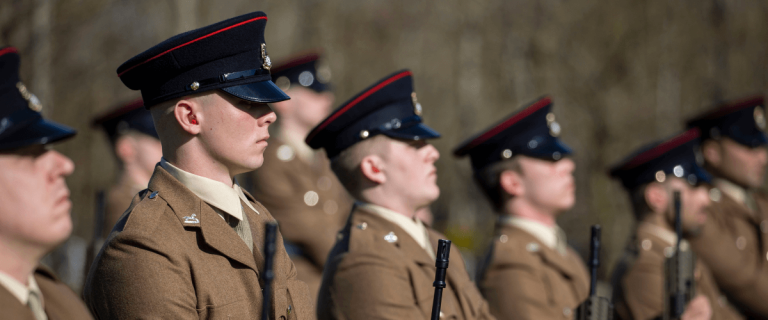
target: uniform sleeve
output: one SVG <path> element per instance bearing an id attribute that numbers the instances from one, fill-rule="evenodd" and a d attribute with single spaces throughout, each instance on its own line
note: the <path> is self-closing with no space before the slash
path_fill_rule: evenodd
<path id="1" fill-rule="evenodd" d="M 491 313 L 499 319 L 524 319 L 528 320 L 547 319 L 557 319 L 563 316 L 558 313 L 554 313 L 549 306 L 546 291 L 545 284 L 540 281 L 535 266 L 521 263 L 502 263 L 488 270 L 483 281 L 484 293 L 489 304 Z"/>
<path id="2" fill-rule="evenodd" d="M 698 255 L 708 266 L 721 289 L 738 305 L 747 313 L 757 318 L 768 318 L 768 304 L 764 303 L 768 295 L 768 261 L 762 260 L 768 258 L 754 253 L 760 252 L 759 243 L 747 243 L 743 250 L 737 249 L 735 237 L 728 230 L 726 221 L 717 221 L 720 216 L 710 215 L 713 219 L 708 220 L 699 236 L 691 240 Z"/>
<path id="3" fill-rule="evenodd" d="M 180 258 L 168 254 L 163 245 L 152 239 L 135 235 L 131 237 L 119 235 L 103 251 L 100 259 L 86 285 L 85 300 L 98 319 L 198 319 L 195 293 L 188 270 L 178 267 L 185 264 L 179 261 Z"/>
<path id="4" fill-rule="evenodd" d="M 664 280 L 663 275 L 664 261 L 658 261 L 654 262 L 648 261 L 643 262 L 637 261 L 621 281 L 623 288 L 624 300 L 629 309 L 632 319 L 639 320 L 654 319 L 662 314 L 663 308 L 664 291 L 663 286 Z"/>
<path id="5" fill-rule="evenodd" d="M 252 188 L 254 195 L 271 213 L 280 224 L 280 229 L 286 239 L 301 247 L 306 256 L 318 266 L 324 266 L 328 254 L 335 244 L 336 234 L 342 227 L 339 223 L 340 219 L 331 219 L 323 210 L 321 205 L 309 206 L 304 203 L 304 194 L 307 190 L 302 189 L 299 182 L 291 178 L 295 173 L 288 172 L 281 167 L 274 170 L 262 170 L 252 173 Z M 340 208 L 335 214 L 347 216 L 347 208 Z"/>
<path id="6" fill-rule="evenodd" d="M 416 300 L 407 269 L 379 257 L 363 255 L 346 256 L 344 263 L 338 268 L 333 281 L 334 288 L 331 292 L 336 302 L 341 304 L 334 306 L 341 319 L 371 319 L 384 320 L 423 319 L 430 315 L 423 315 L 420 307 L 414 304 Z"/>

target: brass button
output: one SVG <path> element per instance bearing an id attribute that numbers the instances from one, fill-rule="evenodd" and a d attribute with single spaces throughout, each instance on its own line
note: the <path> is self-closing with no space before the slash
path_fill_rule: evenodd
<path id="1" fill-rule="evenodd" d="M 499 241 L 502 243 L 506 243 L 508 240 L 508 236 L 506 235 L 502 235 L 499 237 Z"/>
<path id="2" fill-rule="evenodd" d="M 337 235 L 337 239 L 340 240 L 341 240 L 345 237 L 344 236 L 342 233 L 338 233 Z"/>
<path id="3" fill-rule="evenodd" d="M 572 315 L 572 311 L 571 308 L 566 307 L 563 309 L 563 313 L 564 317 L 568 318 L 569 317 Z"/>
<path id="4" fill-rule="evenodd" d="M 440 318 L 444 318 L 445 316 L 443 312 L 441 311 L 440 310 L 439 316 Z"/>
<path id="5" fill-rule="evenodd" d="M 647 251 L 651 249 L 652 247 L 652 242 L 648 239 L 644 239 L 641 244 L 643 250 Z"/>
<path id="6" fill-rule="evenodd" d="M 744 250 L 746 246 L 746 239 L 742 236 L 741 236 L 737 238 L 736 243 L 736 247 L 740 250 Z"/>

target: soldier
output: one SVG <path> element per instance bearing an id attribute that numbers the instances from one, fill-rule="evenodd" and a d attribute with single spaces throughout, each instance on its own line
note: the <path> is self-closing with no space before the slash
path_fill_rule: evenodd
<path id="1" fill-rule="evenodd" d="M 464 142 L 455 149 L 454 155 L 458 157 L 469 155 L 476 180 L 489 198 L 499 214 L 494 240 L 478 276 L 480 290 L 489 302 L 491 312 L 499 319 L 571 319 L 575 308 L 589 296 L 589 276 L 582 260 L 566 241 L 565 234 L 557 225 L 556 218 L 574 206 L 575 190 L 573 174 L 575 163 L 568 157 L 572 150 L 558 139 L 561 129 L 551 110 L 552 102 L 549 97 L 544 97 Z"/>
<path id="2" fill-rule="evenodd" d="M 18 78 L 20 58 L 15 47 L 0 48 L 0 205 L 0 278 L 0 307 L 3 319 L 91 319 L 90 313 L 74 292 L 55 277 L 51 271 L 39 264 L 42 257 L 69 237 L 73 227 L 70 214 L 71 204 L 65 178 L 73 172 L 74 164 L 69 158 L 51 149 L 50 144 L 72 137 L 76 133 L 73 129 L 43 119 L 40 113 L 43 107 L 39 99 L 30 92 Z"/>
<path id="3" fill-rule="evenodd" d="M 766 125 L 763 97 L 752 97 L 744 100 L 726 103 L 688 122 L 688 126 L 700 128 L 703 140 L 701 148 L 706 170 L 714 175 L 713 184 L 716 188 L 709 191 L 713 202 L 709 209 L 709 218 L 698 237 L 689 239 L 694 250 L 711 270 L 720 288 L 742 312 L 750 318 L 768 319 L 768 268 L 768 196 L 763 192 L 756 191 L 763 185 L 768 155 L 765 146 L 768 141 L 764 132 Z"/>
<path id="4" fill-rule="evenodd" d="M 438 240 L 444 236 L 430 229 L 414 217 L 419 209 L 427 206 L 439 196 L 434 163 L 439 157 L 439 152 L 425 140 L 439 137 L 438 133 L 422 123 L 422 109 L 413 90 L 411 71 L 403 70 L 386 77 L 344 103 L 310 132 L 306 140 L 312 148 L 323 148 L 330 159 L 333 171 L 352 196 L 358 201 L 329 256 L 323 275 L 318 304 L 318 319 L 430 319 L 434 290 L 432 284 L 435 278 L 435 257 Z M 460 255 L 452 255 L 447 274 L 447 287 L 443 290 L 441 319 L 494 319 L 488 312 L 487 305 L 468 276 Z"/>
<path id="5" fill-rule="evenodd" d="M 128 88 L 141 91 L 145 106 L 149 108 L 162 143 L 163 159 L 156 167 L 147 189 L 141 191 L 118 221 L 91 267 L 84 293 L 88 305 L 97 318 L 191 318 L 208 319 L 228 317 L 251 319 L 259 318 L 263 301 L 264 235 L 265 223 L 274 221 L 268 211 L 234 182 L 234 176 L 261 167 L 269 127 L 277 118 L 266 103 L 289 99 L 271 80 L 269 70 L 271 66 L 263 36 L 267 17 L 263 12 L 253 12 L 175 36 L 130 59 L 118 68 L 118 76 Z M 282 237 L 278 234 L 274 265 L 274 276 L 270 319 L 314 319 L 314 309 L 306 285 L 296 278 L 296 271 L 282 244 Z"/>
<path id="6" fill-rule="evenodd" d="M 138 99 L 115 109 L 93 121 L 94 125 L 100 126 L 107 135 L 119 165 L 119 176 L 116 183 L 107 191 L 104 212 L 104 218 L 101 232 L 98 236 L 102 239 L 106 238 L 121 215 L 129 206 L 133 197 L 140 191 L 146 188 L 155 166 L 162 156 L 162 150 L 160 141 L 154 126 L 150 112 L 145 108 L 142 100 Z M 100 248 L 100 244 L 96 249 Z"/>
<path id="7" fill-rule="evenodd" d="M 246 180 L 253 194 L 273 215 L 280 224 L 280 230 L 284 237 L 286 249 L 295 265 L 300 280 L 306 282 L 314 299 L 320 287 L 323 266 L 336 239 L 336 234 L 343 226 L 352 206 L 352 200 L 331 170 L 326 155 L 321 151 L 314 151 L 304 141 L 304 136 L 330 112 L 334 98 L 329 86 L 330 72 L 327 66 L 319 64 L 319 54 L 309 54 L 291 60 L 278 67 L 272 69 L 272 78 L 292 99 L 271 104 L 280 119 L 278 129 L 269 141 L 270 145 L 264 153 L 264 164 L 261 169 L 248 174 Z"/>
<path id="8" fill-rule="evenodd" d="M 665 256 L 674 252 L 677 241 L 674 225 L 673 191 L 679 191 L 681 202 L 681 227 L 685 237 L 697 234 L 707 219 L 706 208 L 710 203 L 705 184 L 710 182 L 710 176 L 698 165 L 694 148 L 698 148 L 699 129 L 691 129 L 672 138 L 644 146 L 611 169 L 610 175 L 620 180 L 629 194 L 634 215 L 637 221 L 636 231 L 613 276 L 615 310 L 620 319 L 660 319 L 665 309 Z M 721 294 L 707 266 L 700 261 L 696 261 L 695 274 L 696 297 L 689 302 L 681 319 L 743 319 L 738 313 L 721 298 Z M 682 240 L 681 249 L 689 246 L 686 240 Z"/>

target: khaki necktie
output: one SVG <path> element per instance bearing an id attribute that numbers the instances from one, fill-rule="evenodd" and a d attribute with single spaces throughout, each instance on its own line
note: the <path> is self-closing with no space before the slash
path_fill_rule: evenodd
<path id="1" fill-rule="evenodd" d="M 242 220 L 239 220 L 229 215 L 226 215 L 229 224 L 237 234 L 245 243 L 248 247 L 251 252 L 253 252 L 253 240 L 249 222 L 246 214 L 243 209 Z"/>
<path id="2" fill-rule="evenodd" d="M 43 307 L 41 298 L 38 292 L 30 291 L 29 296 L 28 303 L 27 303 L 33 314 L 36 320 L 46 320 L 48 319 Z"/>

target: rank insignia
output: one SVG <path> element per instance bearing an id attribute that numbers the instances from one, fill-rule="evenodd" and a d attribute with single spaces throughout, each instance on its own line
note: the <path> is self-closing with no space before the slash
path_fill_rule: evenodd
<path id="1" fill-rule="evenodd" d="M 422 113 L 422 107 L 420 103 L 418 102 L 417 98 L 417 94 L 414 92 L 412 92 L 411 96 L 415 114 L 420 116 Z"/>
<path id="2" fill-rule="evenodd" d="M 271 69 L 272 65 L 271 60 L 267 53 L 266 48 L 266 43 L 262 43 L 261 46 L 261 56 L 263 63 L 262 65 L 263 69 L 268 70 L 268 71 Z"/>

